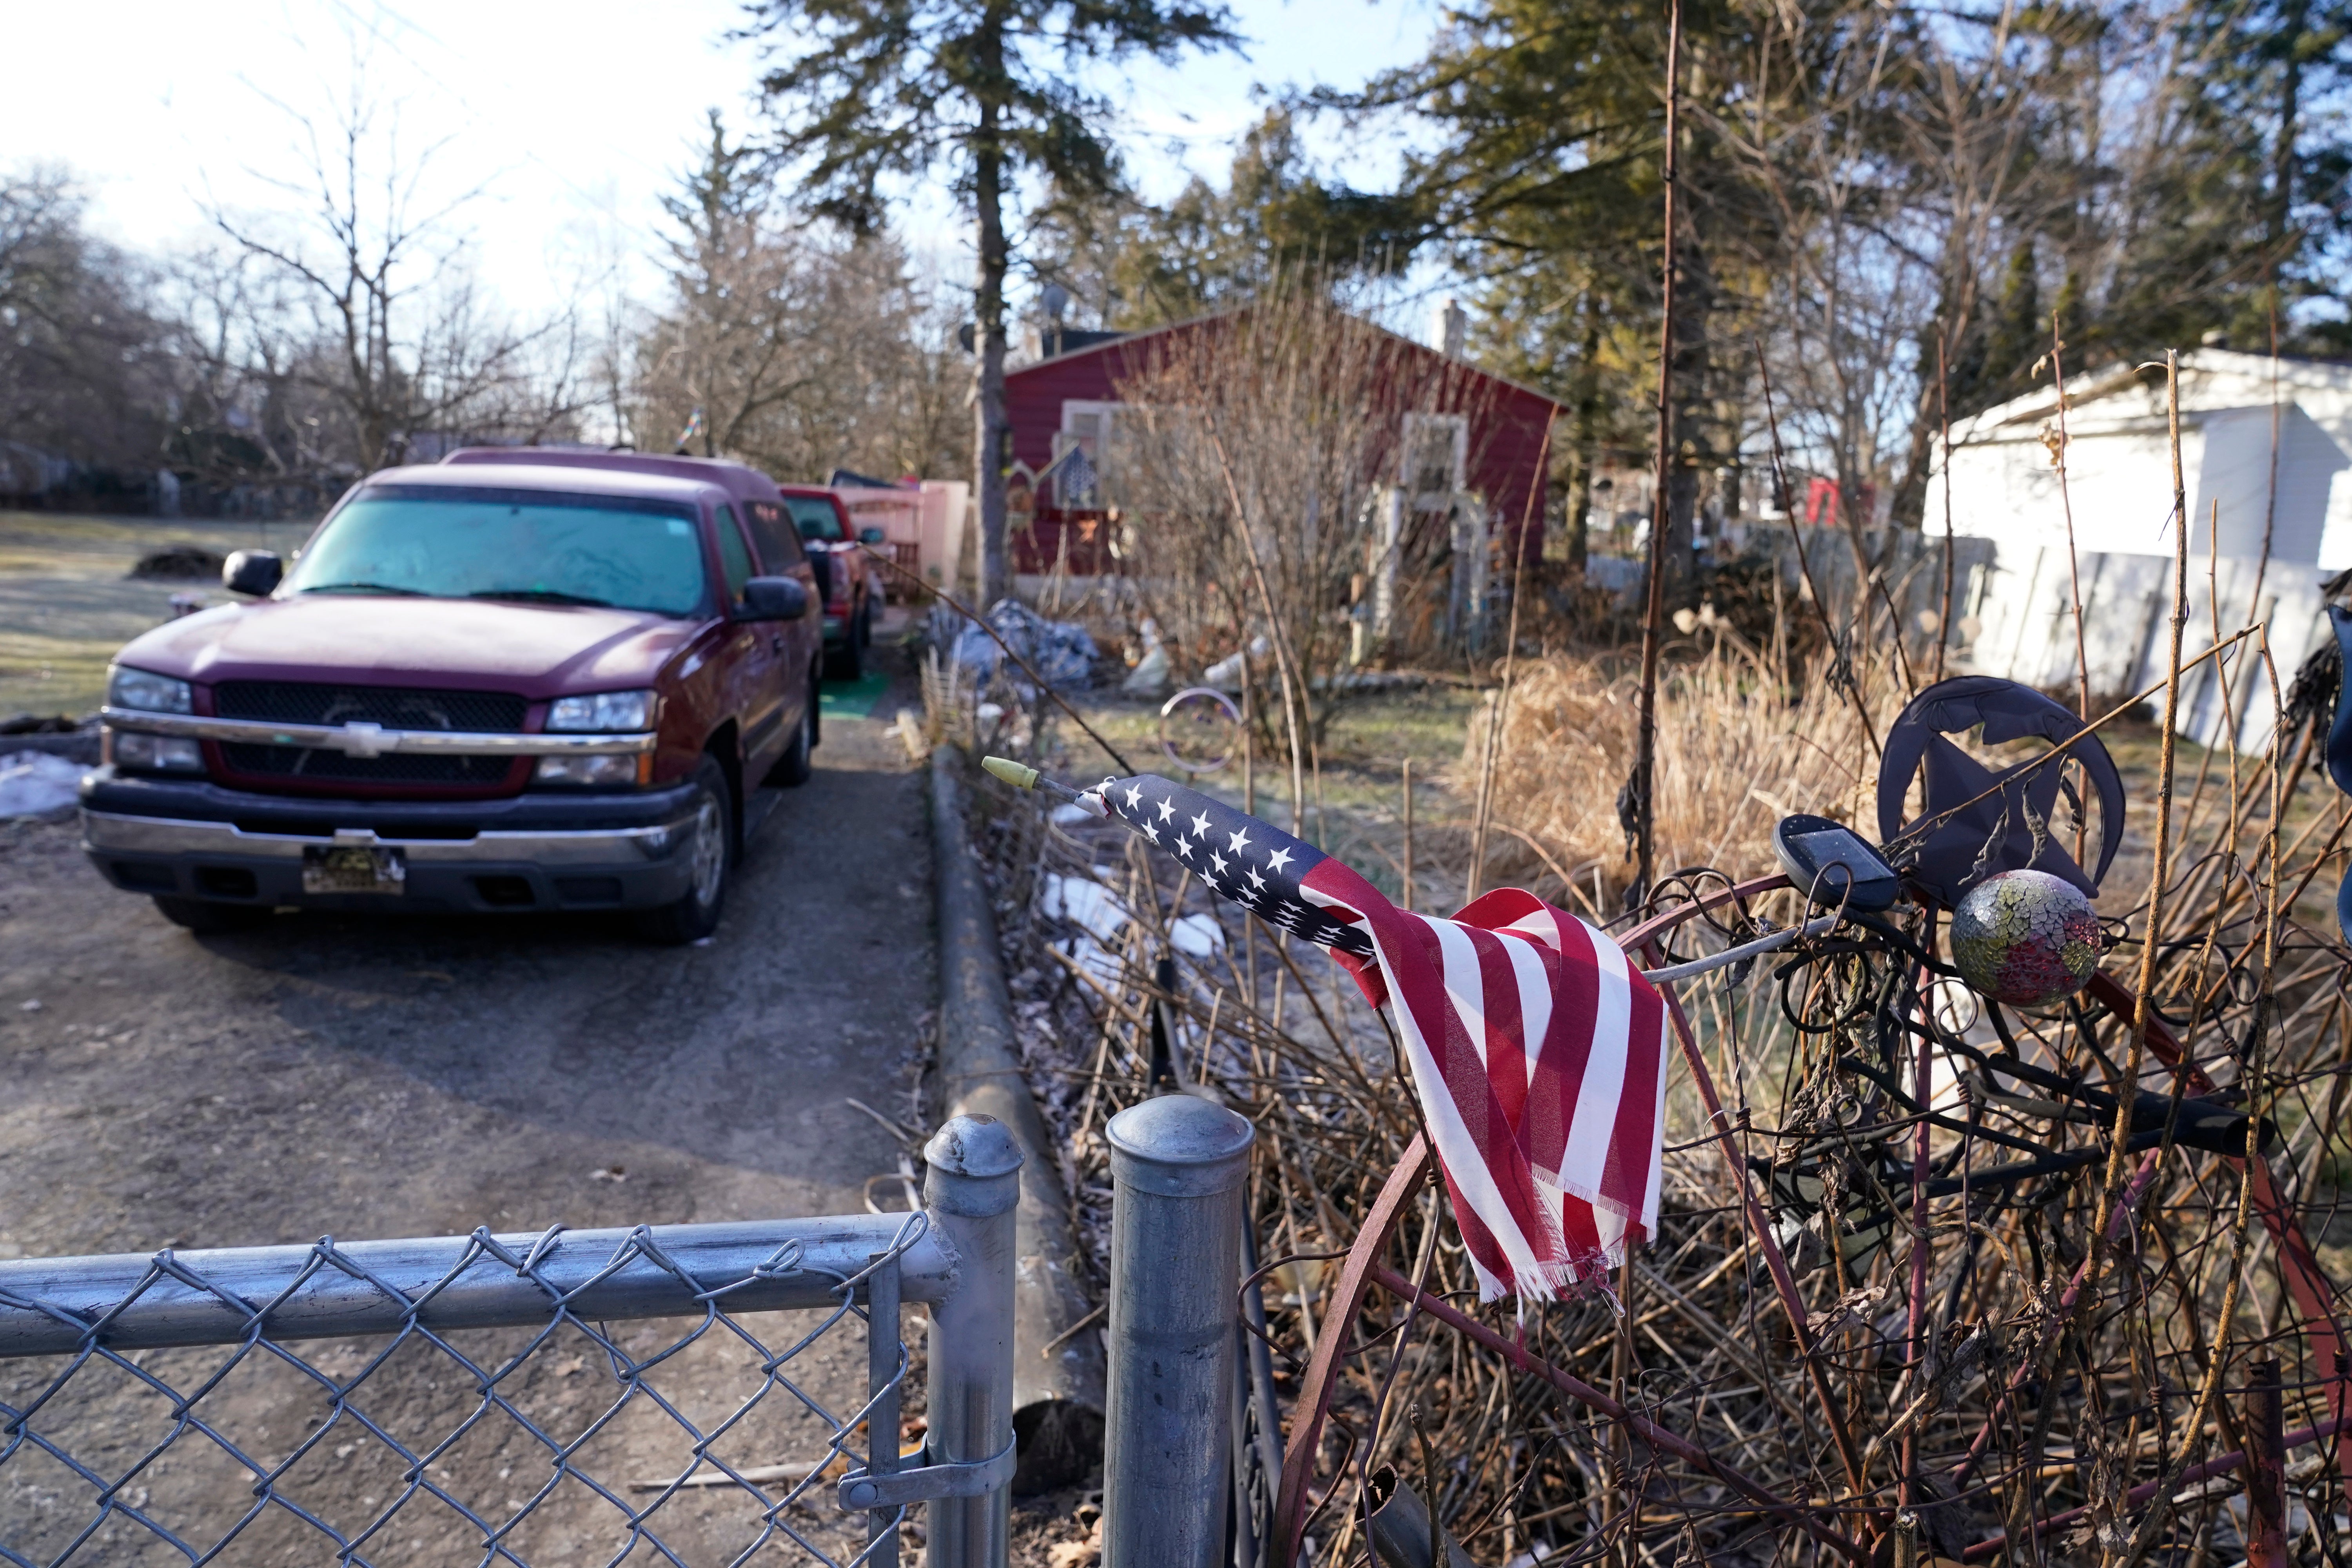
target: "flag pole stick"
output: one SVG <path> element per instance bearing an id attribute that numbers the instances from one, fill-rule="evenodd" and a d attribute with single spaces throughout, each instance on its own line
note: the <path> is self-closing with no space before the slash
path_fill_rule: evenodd
<path id="1" fill-rule="evenodd" d="M 1676 319 L 1676 204 L 1679 122 L 1679 80 L 1683 16 L 1680 0 L 1669 0 L 1663 180 L 1664 247 L 1662 267 L 1661 354 L 1659 367 L 1656 450 L 1651 531 L 1648 544 L 1636 754 L 1631 803 L 1636 861 L 1635 888 L 1629 908 L 1649 898 L 1654 871 L 1654 801 L 1656 692 L 1661 648 L 1668 533 L 1674 512 L 1670 494 L 1678 423 L 1673 408 Z"/>

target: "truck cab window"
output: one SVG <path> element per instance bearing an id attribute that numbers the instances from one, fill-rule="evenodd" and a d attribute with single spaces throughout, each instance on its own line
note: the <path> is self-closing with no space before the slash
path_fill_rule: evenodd
<path id="1" fill-rule="evenodd" d="M 763 570 L 772 574 L 784 574 L 803 563 L 805 558 L 797 531 L 790 525 L 781 503 L 769 501 L 751 501 L 744 504 L 751 532 L 761 555 Z"/>
<path id="2" fill-rule="evenodd" d="M 716 509 L 719 546 L 724 579 L 727 603 L 731 606 L 741 603 L 746 584 L 753 574 L 750 553 L 732 508 L 723 503 Z"/>
<path id="3" fill-rule="evenodd" d="M 847 535 L 832 501 L 822 498 L 789 497 L 786 501 L 801 538 L 809 541 L 836 542 L 844 541 Z"/>

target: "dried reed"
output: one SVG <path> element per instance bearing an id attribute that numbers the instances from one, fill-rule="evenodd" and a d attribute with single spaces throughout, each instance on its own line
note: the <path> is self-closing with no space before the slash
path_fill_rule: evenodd
<path id="1" fill-rule="evenodd" d="M 1662 874 L 1691 866 L 1727 866 L 1753 875 L 1772 865 L 1769 834 L 1780 816 L 1803 811 L 1861 823 L 1875 763 L 1853 704 L 1819 674 L 1784 683 L 1727 628 L 1703 656 L 1670 666 L 1661 678 L 1656 760 L 1655 857 Z M 1638 710 L 1635 672 L 1611 658 L 1565 654 L 1533 664 L 1518 678 L 1502 730 L 1494 783 L 1494 816 L 1549 848 L 1552 867 L 1523 838 L 1495 845 L 1485 882 L 1512 881 L 1561 897 L 1563 879 L 1608 889 L 1603 908 L 1634 879 L 1629 834 L 1619 816 L 1612 783 L 1629 775 L 1637 744 Z M 1484 775 L 1486 725 L 1472 723 L 1456 775 L 1457 791 Z M 1882 732 L 1907 694 L 1884 679 L 1876 685 L 1875 718 Z"/>
<path id="2" fill-rule="evenodd" d="M 1816 943 L 1678 987 L 1690 1031 L 1672 1079 L 1663 1231 L 1619 1282 L 1624 1317 L 1599 1295 L 1528 1313 L 1483 1311 L 1475 1337 L 1377 1291 L 1352 1321 L 1332 1315 L 1337 1264 L 1417 1127 L 1384 1032 L 1332 964 L 1243 920 L 1112 825 L 1050 823 L 1026 796 L 981 796 L 1026 1054 L 1097 1268 L 1108 1253 L 1107 1118 L 1150 1092 L 1151 1016 L 1163 1008 L 1175 1075 L 1250 1115 L 1261 1132 L 1249 1195 L 1284 1419 L 1296 1425 L 1307 1358 L 1332 1335 L 1347 1336 L 1312 1480 L 1306 1551 L 1316 1564 L 1363 1563 L 1365 1483 L 1383 1465 L 1412 1477 L 1475 1562 L 1771 1563 L 1834 1558 L 1818 1531 L 1897 1555 L 2041 1563 L 2228 1562 L 2262 1544 L 2231 1499 L 2253 1359 L 2281 1362 L 2290 1545 L 2303 1560 L 2345 1561 L 2352 1534 L 2333 1435 L 2348 1394 L 2320 1263 L 2345 1273 L 2334 1215 L 2348 1149 L 2337 1126 L 2352 1081 L 2352 1011 L 2338 980 L 2352 956 L 2329 922 L 2297 919 L 2303 889 L 2339 876 L 2349 812 L 2308 765 L 2328 715 L 2307 693 L 2265 754 L 2230 758 L 2173 809 L 2163 878 L 2138 816 L 2106 901 L 2108 976 L 2067 1008 L 1990 1014 L 1903 958 Z M 1902 667 L 1863 640 L 1837 687 L 1821 664 L 1792 674 L 1726 626 L 1700 633 L 1664 663 L 1658 710 L 1658 864 L 1763 875 L 1774 819 L 1801 810 L 1861 821 L 1885 725 L 1907 693 Z M 1631 660 L 1608 652 L 1527 663 L 1497 731 L 1489 884 L 1516 878 L 1601 917 L 1632 871 L 1612 799 L 1635 744 Z M 1441 1196 L 1423 1188 L 1381 1251 L 1388 1269 L 1465 1309 L 1471 1279 Z M 1571 1399 L 1524 1353 L 1601 1389 L 1789 1505 L 1816 1510 L 1815 1534 Z M 2177 1102 L 2202 1094 L 2254 1110 L 2242 1150 L 2194 1140 Z M 1742 929 L 1728 914 L 1684 925 L 1648 963 L 1715 949 Z M 1475 717 L 1453 789 L 1463 817 L 1487 762 Z M 1089 928 L 1072 921 L 1085 883 L 1108 889 L 1117 909 Z M 2147 910 L 2120 900 L 2162 886 L 2161 942 L 2146 946 Z M 2127 1087 L 2166 1109 L 2154 1125 L 2102 1092 Z M 1792 923 L 1792 894 L 1754 900 L 1746 918 Z M 2228 689 L 2261 655 L 2259 636 L 2231 647 Z M 2039 1089 L 1979 1066 L 1986 1052 L 2043 1076 Z M 1652 910 L 1725 883 L 1670 879 Z M 1936 951 L 1937 921 L 1900 913 L 1910 940 Z M 2144 1069 L 2129 986 L 2146 978 Z M 1038 762 L 1053 764 L 1055 729 L 1041 716 Z M 1770 1251 L 1790 1259 L 1785 1289 L 1759 1261 Z M 1443 837 L 1422 818 L 1418 856 Z M 2277 1142 L 2253 1152 L 2266 1115 Z"/>

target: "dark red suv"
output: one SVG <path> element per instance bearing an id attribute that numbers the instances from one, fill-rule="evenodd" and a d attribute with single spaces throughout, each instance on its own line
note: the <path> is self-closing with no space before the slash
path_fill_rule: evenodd
<path id="1" fill-rule="evenodd" d="M 481 910 L 631 909 L 656 940 L 690 942 L 714 930 L 758 786 L 805 781 L 817 739 L 822 637 L 815 577 L 774 483 L 749 468 L 687 457 L 469 448 L 436 465 L 380 471 L 346 494 L 288 565 L 258 551 L 232 556 L 224 581 L 251 600 L 167 623 L 124 647 L 110 675 L 103 763 L 82 787 L 85 847 L 101 873 L 191 930 L 225 930 L 286 905 Z"/>

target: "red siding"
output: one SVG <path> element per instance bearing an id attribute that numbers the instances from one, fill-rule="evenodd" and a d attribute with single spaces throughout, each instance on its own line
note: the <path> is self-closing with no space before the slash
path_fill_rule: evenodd
<path id="1" fill-rule="evenodd" d="M 1485 497 L 1491 520 L 1514 535 L 1528 525 L 1521 547 L 1528 558 L 1539 556 L 1544 529 L 1541 490 L 1545 436 L 1558 405 L 1549 398 L 1445 357 L 1407 339 L 1390 334 L 1400 386 L 1399 424 L 1405 405 L 1437 413 L 1470 413 L 1468 483 Z M 1006 379 L 1007 411 L 1013 433 L 1013 456 L 1035 470 L 1051 461 L 1065 401 L 1118 402 L 1118 382 L 1143 368 L 1153 347 L 1170 334 L 1219 330 L 1225 318 L 1210 318 L 1052 359 L 1010 372 Z M 1413 393 L 1414 384 L 1436 389 L 1426 400 Z"/>

